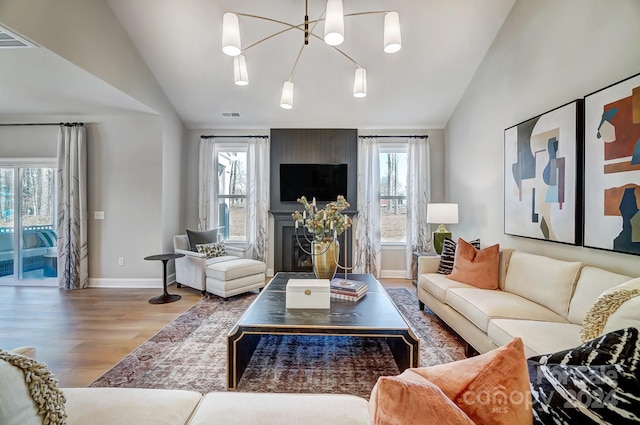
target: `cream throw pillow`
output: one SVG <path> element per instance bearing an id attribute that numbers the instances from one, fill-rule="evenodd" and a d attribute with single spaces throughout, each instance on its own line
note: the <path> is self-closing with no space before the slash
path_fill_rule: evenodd
<path id="1" fill-rule="evenodd" d="M 583 327 L 581 330 L 581 337 L 584 342 L 609 332 L 628 327 L 633 327 L 640 328 L 640 278 L 635 278 L 605 291 L 600 295 L 594 304 L 587 312 L 583 321 Z"/>
<path id="2" fill-rule="evenodd" d="M 57 382 L 45 365 L 27 357 L 0 349 L 0 425 L 63 425 L 66 420 L 66 414 L 64 408 L 65 398 L 63 393 L 57 388 Z"/>

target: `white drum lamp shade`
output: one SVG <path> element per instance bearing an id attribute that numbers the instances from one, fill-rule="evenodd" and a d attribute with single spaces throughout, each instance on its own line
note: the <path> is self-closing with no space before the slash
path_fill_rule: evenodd
<path id="1" fill-rule="evenodd" d="M 241 54 L 241 44 L 238 15 L 232 13 L 224 13 L 223 18 L 222 49 L 224 53 L 230 56 L 236 56 Z"/>
<path id="2" fill-rule="evenodd" d="M 401 50 L 401 33 L 400 29 L 399 16 L 398 12 L 387 12 L 384 17 L 384 51 L 387 53 L 394 53 Z"/>
<path id="3" fill-rule="evenodd" d="M 244 55 L 239 55 L 234 57 L 234 81 L 236 85 L 248 85 L 249 83 L 247 67 L 246 63 L 246 59 Z"/>
<path id="4" fill-rule="evenodd" d="M 293 101 L 294 85 L 292 81 L 287 81 L 283 83 L 283 88 L 281 97 L 280 106 L 284 109 L 293 109 Z"/>
<path id="5" fill-rule="evenodd" d="M 454 203 L 431 203 L 427 205 L 427 223 L 434 224 L 439 224 L 438 228 L 432 235 L 433 245 L 437 253 L 441 255 L 444 239 L 447 237 L 451 238 L 451 232 L 446 229 L 445 224 L 458 224 L 458 204 Z"/>
<path id="6" fill-rule="evenodd" d="M 362 68 L 357 68 L 355 71 L 353 96 L 358 98 L 363 97 L 367 95 L 366 69 Z"/>
<path id="7" fill-rule="evenodd" d="M 325 24 L 324 40 L 328 45 L 335 46 L 342 44 L 344 40 L 344 27 L 343 4 L 342 0 L 328 0 L 327 2 Z"/>

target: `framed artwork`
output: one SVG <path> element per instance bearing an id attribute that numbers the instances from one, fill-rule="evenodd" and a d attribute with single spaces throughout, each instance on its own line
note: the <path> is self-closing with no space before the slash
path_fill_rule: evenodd
<path id="1" fill-rule="evenodd" d="M 585 124 L 584 221 L 584 246 L 631 254 L 640 254 L 640 73 L 585 97 Z"/>
<path id="2" fill-rule="evenodd" d="M 581 244 L 582 226 L 580 177 L 582 160 L 581 154 L 583 101 L 577 100 L 506 129 L 504 135 L 504 230 L 506 234 L 570 244 Z"/>

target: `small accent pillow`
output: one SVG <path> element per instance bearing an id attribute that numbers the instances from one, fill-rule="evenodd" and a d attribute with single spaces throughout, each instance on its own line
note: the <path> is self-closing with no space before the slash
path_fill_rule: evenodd
<path id="1" fill-rule="evenodd" d="M 456 242 L 449 238 L 445 238 L 443 242 L 443 249 L 440 258 L 438 273 L 448 275 L 452 273 L 455 258 Z M 480 249 L 480 239 L 476 239 L 469 242 L 473 246 L 478 249 Z"/>
<path id="2" fill-rule="evenodd" d="M 66 400 L 64 395 L 57 385 L 57 381 L 45 365 L 25 356 L 5 351 L 0 348 L 0 424 L 7 425 L 64 425 L 66 421 L 65 404 Z"/>
<path id="3" fill-rule="evenodd" d="M 453 269 L 448 278 L 461 282 L 483 289 L 493 290 L 498 289 L 499 281 L 499 244 L 494 245 L 481 249 L 477 249 L 469 243 L 462 239 L 458 239 Z"/>
<path id="4" fill-rule="evenodd" d="M 370 422 L 375 425 L 390 425 L 410 423 L 472 423 L 487 425 L 528 425 L 532 424 L 531 401 L 527 364 L 521 339 L 516 338 L 506 345 L 484 354 L 459 361 L 435 366 L 409 369 L 398 377 L 380 378 L 372 391 L 370 402 Z M 464 415 L 451 407 L 444 398 L 453 402 Z M 426 382 L 421 385 L 414 384 L 418 380 L 414 375 L 420 376 Z M 433 391 L 433 386 L 439 387 L 440 392 Z M 438 409 L 430 408 L 434 402 Z M 411 418 L 420 418 L 414 422 L 411 422 Z M 406 388 L 411 388 L 412 394 Z"/>
<path id="5" fill-rule="evenodd" d="M 636 299 L 640 294 L 640 278 L 636 278 L 623 283 L 605 291 L 600 295 L 594 304 L 587 312 L 583 321 L 583 326 L 580 333 L 582 341 L 586 341 L 595 338 L 604 332 L 618 329 L 638 323 L 637 305 L 633 305 L 640 303 L 640 299 Z M 626 309 L 631 314 L 628 314 L 630 320 L 626 320 L 627 313 Z"/>
<path id="6" fill-rule="evenodd" d="M 189 242 L 190 246 L 190 250 L 194 252 L 198 252 L 196 245 L 199 244 L 206 244 L 219 242 L 218 241 L 217 229 L 205 231 L 193 231 L 187 229 L 186 232 Z"/>
<path id="7" fill-rule="evenodd" d="M 533 401 L 533 416 L 535 425 L 552 423 L 561 425 L 606 423 L 611 424 L 636 423 L 640 415 L 640 404 L 637 400 L 640 383 L 640 341 L 638 337 L 638 329 L 631 327 L 606 334 L 570 350 L 529 358 L 528 363 Z"/>
<path id="8" fill-rule="evenodd" d="M 219 243 L 199 244 L 196 245 L 197 251 L 204 254 L 207 259 L 227 255 L 225 246 L 223 242 L 217 242 Z"/>

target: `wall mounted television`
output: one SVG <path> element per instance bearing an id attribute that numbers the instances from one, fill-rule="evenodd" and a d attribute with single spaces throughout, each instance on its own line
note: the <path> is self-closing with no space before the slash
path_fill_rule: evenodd
<path id="1" fill-rule="evenodd" d="M 296 163 L 292 164 L 280 164 L 280 201 L 295 201 L 304 194 L 310 202 L 313 197 L 318 201 L 328 202 L 335 201 L 338 195 L 342 195 L 347 197 L 347 164 L 303 164 Z"/>

